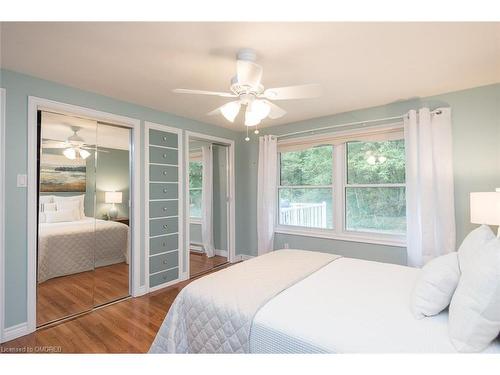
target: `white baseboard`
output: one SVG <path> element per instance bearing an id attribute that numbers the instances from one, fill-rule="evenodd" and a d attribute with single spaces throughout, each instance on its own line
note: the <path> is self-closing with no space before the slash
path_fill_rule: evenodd
<path id="1" fill-rule="evenodd" d="M 192 242 L 190 245 L 190 251 L 202 253 L 204 253 L 203 246 L 201 243 Z M 214 249 L 216 250 L 214 251 L 215 255 L 225 257 L 227 258 L 227 250 Z"/>
<path id="2" fill-rule="evenodd" d="M 1 343 L 5 342 L 10 341 L 19 337 L 24 336 L 30 333 L 29 327 L 27 322 L 25 322 L 9 327 L 5 328 L 4 331 L 1 336 Z"/>
<path id="3" fill-rule="evenodd" d="M 145 285 L 143 285 L 136 289 L 132 295 L 132 297 L 138 297 L 144 295 L 148 293 L 147 286 Z"/>
<path id="4" fill-rule="evenodd" d="M 223 250 L 215 249 L 215 255 L 225 257 L 227 258 L 227 250 Z"/>
<path id="5" fill-rule="evenodd" d="M 244 254 L 240 254 L 236 255 L 234 260 L 233 263 L 236 262 L 245 261 L 253 258 L 255 257 L 250 255 Z"/>

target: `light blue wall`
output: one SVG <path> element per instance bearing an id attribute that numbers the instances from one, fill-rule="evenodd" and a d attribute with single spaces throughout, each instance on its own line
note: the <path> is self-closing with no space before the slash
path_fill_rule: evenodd
<path id="1" fill-rule="evenodd" d="M 95 175 L 96 177 L 95 185 L 96 193 L 96 212 L 95 217 L 98 219 L 103 219 L 103 216 L 109 212 L 111 204 L 105 203 L 105 191 L 118 191 L 122 192 L 122 204 L 115 204 L 118 211 L 118 217 L 129 217 L 129 209 L 128 205 L 129 199 L 130 169 L 130 159 L 129 151 L 125 150 L 104 148 L 100 148 L 101 152 L 98 153 L 98 161 Z"/>
<path id="2" fill-rule="evenodd" d="M 26 212 L 27 192 L 26 188 L 16 188 L 16 175 L 27 173 L 27 120 L 28 96 L 34 96 L 139 119 L 143 128 L 145 121 L 149 121 L 216 136 L 237 140 L 241 136 L 236 132 L 130 103 L 124 102 L 100 95 L 29 76 L 6 70 L 0 70 L 0 87 L 6 88 L 6 170 L 5 187 L 6 197 L 5 260 L 6 264 L 5 283 L 5 301 L 6 307 L 5 326 L 9 327 L 27 321 L 26 310 L 27 288 L 26 282 L 27 264 L 27 242 L 26 238 L 27 222 Z M 144 209 L 142 206 L 141 217 L 141 233 L 144 233 Z M 144 283 L 144 264 L 141 262 L 141 282 Z M 141 159 L 144 160 L 144 143 L 142 138 L 141 153 Z M 141 235 L 142 242 L 141 251 L 144 251 L 144 236 Z M 141 186 L 141 192 L 142 198 L 144 193 Z M 239 143 L 235 148 L 237 154 Z M 140 180 L 144 180 L 143 174 Z"/>
<path id="3" fill-rule="evenodd" d="M 261 133 L 278 135 L 290 132 L 317 128 L 332 125 L 401 115 L 409 110 L 427 106 L 433 109 L 442 106 L 452 107 L 453 135 L 453 150 L 455 185 L 455 201 L 458 245 L 473 226 L 469 221 L 468 194 L 472 191 L 491 191 L 496 187 L 500 187 L 500 84 L 497 84 L 423 98 L 418 98 L 360 110 L 264 129 Z M 248 143 L 238 140 L 239 151 L 236 162 L 239 175 L 237 182 L 237 190 L 241 198 L 237 203 L 237 210 L 246 215 L 239 215 L 240 224 L 237 228 L 238 251 L 251 255 L 256 255 L 256 215 L 258 140 L 256 136 Z M 386 246 L 376 246 L 357 243 L 287 235 L 276 235 L 275 248 L 282 248 L 286 242 L 292 248 L 327 251 L 350 256 L 402 264 L 406 263 L 406 248 Z"/>

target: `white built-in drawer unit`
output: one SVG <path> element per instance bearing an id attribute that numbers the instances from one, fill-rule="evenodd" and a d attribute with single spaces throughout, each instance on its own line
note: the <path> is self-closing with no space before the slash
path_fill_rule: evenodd
<path id="1" fill-rule="evenodd" d="M 182 226 L 180 221 L 182 204 L 181 199 L 181 184 L 180 163 L 182 156 L 181 130 L 156 124 L 146 123 L 146 159 L 148 191 L 146 195 L 148 200 L 146 209 L 148 220 L 148 231 L 149 237 L 147 246 L 149 257 L 149 287 L 151 291 L 178 281 L 180 276 L 181 257 L 183 245 L 181 241 Z"/>

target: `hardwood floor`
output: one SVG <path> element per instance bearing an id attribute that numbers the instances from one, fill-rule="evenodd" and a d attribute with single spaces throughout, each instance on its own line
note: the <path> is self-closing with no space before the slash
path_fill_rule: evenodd
<path id="1" fill-rule="evenodd" d="M 194 279 L 192 279 L 137 298 L 132 298 L 109 305 L 53 326 L 42 328 L 34 333 L 8 342 L 0 345 L 0 353 L 18 352 L 69 353 L 144 353 L 148 351 L 167 312 L 178 293 Z M 225 264 L 222 269 L 231 265 Z"/>
<path id="2" fill-rule="evenodd" d="M 97 268 L 93 271 L 83 272 L 77 274 L 54 278 L 37 285 L 37 326 L 39 326 L 63 317 L 83 312 L 97 306 L 125 297 L 129 295 L 129 267 L 125 262 L 113 265 Z"/>
<path id="3" fill-rule="evenodd" d="M 199 275 L 207 272 L 211 270 L 228 262 L 226 257 L 219 256 L 215 255 L 214 257 L 209 258 L 203 253 L 191 251 L 190 254 L 190 273 L 191 277 Z"/>

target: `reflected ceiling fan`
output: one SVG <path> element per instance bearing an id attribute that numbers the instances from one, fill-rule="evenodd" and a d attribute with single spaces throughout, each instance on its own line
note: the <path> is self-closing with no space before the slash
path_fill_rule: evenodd
<path id="1" fill-rule="evenodd" d="M 242 106 L 246 106 L 245 113 L 245 125 L 249 127 L 257 125 L 264 119 L 268 117 L 272 119 L 282 118 L 287 112 L 271 101 L 282 100 L 312 98 L 321 96 L 322 90 L 321 86 L 317 84 L 309 84 L 265 89 L 261 81 L 263 73 L 263 67 L 256 63 L 256 54 L 254 50 L 250 49 L 243 49 L 238 52 L 237 57 L 236 76 L 231 79 L 230 92 L 219 92 L 199 90 L 183 89 L 173 89 L 175 93 L 208 95 L 212 95 L 227 98 L 238 98 L 208 113 L 208 115 L 222 114 L 229 121 L 233 123 L 239 113 Z"/>
<path id="2" fill-rule="evenodd" d="M 49 149 L 64 149 L 63 153 L 65 157 L 71 160 L 75 160 L 79 157 L 83 159 L 87 159 L 92 153 L 86 150 L 95 150 L 95 147 L 91 147 L 86 143 L 82 137 L 77 134 L 81 128 L 75 126 L 71 126 L 71 129 L 74 133 L 64 141 L 55 140 L 46 138 L 42 139 L 42 148 Z"/>

